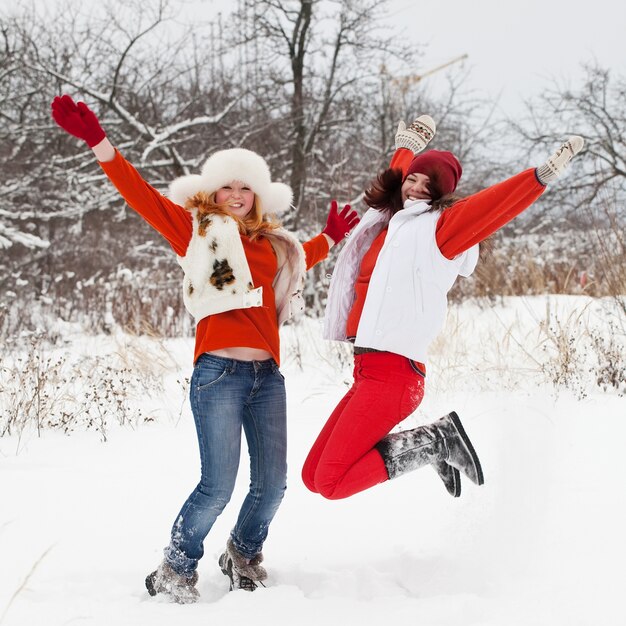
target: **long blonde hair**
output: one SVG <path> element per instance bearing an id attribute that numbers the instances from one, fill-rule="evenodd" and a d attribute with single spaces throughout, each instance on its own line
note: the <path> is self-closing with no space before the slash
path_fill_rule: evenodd
<path id="1" fill-rule="evenodd" d="M 255 193 L 253 207 L 245 217 L 241 218 L 229 212 L 225 204 L 216 204 L 215 199 L 215 192 L 211 193 L 201 191 L 186 200 L 184 207 L 188 210 L 196 208 L 198 212 L 197 216 L 200 227 L 199 234 L 204 237 L 209 221 L 209 215 L 222 215 L 230 217 L 237 223 L 240 234 L 245 235 L 253 239 L 267 232 L 282 227 L 278 221 L 264 215 L 259 197 Z"/>

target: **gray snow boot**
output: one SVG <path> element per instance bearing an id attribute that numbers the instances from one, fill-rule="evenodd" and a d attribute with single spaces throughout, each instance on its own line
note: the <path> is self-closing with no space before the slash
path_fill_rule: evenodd
<path id="1" fill-rule="evenodd" d="M 460 476 L 458 472 L 462 472 L 476 484 L 481 485 L 485 482 L 480 462 L 456 412 L 452 412 L 436 422 L 413 429 L 387 435 L 376 446 L 384 461 L 390 479 L 428 464 L 432 464 L 442 479 L 448 491 L 454 496 L 460 495 Z M 452 473 L 445 469 L 446 465 L 452 468 Z"/>
<path id="2" fill-rule="evenodd" d="M 243 556 L 235 547 L 230 537 L 227 542 L 226 550 L 219 558 L 218 563 L 224 575 L 228 576 L 230 583 L 230 591 L 241 589 L 252 592 L 256 590 L 259 585 L 264 586 L 262 581 L 267 578 L 267 572 L 260 564 L 263 560 L 263 555 L 260 553 L 250 560 Z"/>
<path id="3" fill-rule="evenodd" d="M 171 601 L 181 604 L 188 604 L 196 602 L 199 598 L 199 593 L 196 588 L 198 579 L 198 575 L 195 570 L 190 578 L 183 575 L 177 574 L 167 562 L 163 561 L 156 570 L 147 576 L 145 580 L 145 584 L 149 594 L 153 597 L 159 593 L 166 595 Z"/>

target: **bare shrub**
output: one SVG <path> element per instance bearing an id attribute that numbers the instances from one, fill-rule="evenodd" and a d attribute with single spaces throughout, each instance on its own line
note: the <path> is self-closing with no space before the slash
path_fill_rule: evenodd
<path id="1" fill-rule="evenodd" d="M 587 360 L 587 350 L 588 346 L 583 343 L 582 324 L 579 319 L 562 324 L 558 322 L 545 328 L 545 341 L 542 347 L 548 356 L 541 366 L 542 372 L 555 388 L 566 388 L 572 391 L 580 399 L 586 398 L 587 394 L 584 374 L 581 367 L 582 362 Z"/>
<path id="2" fill-rule="evenodd" d="M 164 391 L 162 374 L 154 372 L 147 367 L 142 370 L 133 363 L 124 362 L 119 354 L 89 355 L 73 358 L 50 345 L 41 333 L 30 336 L 28 349 L 15 356 L 0 354 L 0 435 L 17 435 L 19 440 L 26 428 L 35 428 L 38 434 L 47 428 L 70 433 L 78 429 L 94 429 L 103 441 L 107 441 L 107 432 L 112 424 L 134 427 L 139 424 L 152 421 L 152 417 L 144 413 L 143 405 L 145 398 Z"/>
<path id="3" fill-rule="evenodd" d="M 531 234 L 508 237 L 497 234 L 491 254 L 482 259 L 470 280 L 458 280 L 450 296 L 452 301 L 458 302 L 470 297 L 493 298 L 505 296 L 555 294 L 586 295 L 594 297 L 618 296 L 626 294 L 626 246 L 622 232 L 617 227 L 591 229 L 586 232 L 575 230 L 560 230 L 549 235 Z"/>
<path id="4" fill-rule="evenodd" d="M 542 347 L 548 357 L 542 364 L 542 372 L 555 389 L 568 388 L 580 399 L 584 399 L 591 389 L 598 388 L 604 391 L 615 391 L 621 397 L 626 394 L 626 329 L 612 319 L 611 314 L 619 310 L 609 304 L 608 318 L 603 319 L 601 326 L 592 323 L 586 307 L 580 311 L 575 311 L 565 319 L 561 319 L 556 315 L 548 316 L 543 328 L 544 340 Z"/>
<path id="5" fill-rule="evenodd" d="M 619 341 L 620 331 L 614 323 L 610 323 L 608 335 L 596 329 L 592 330 L 589 334 L 597 361 L 594 370 L 597 386 L 605 391 L 615 389 L 620 397 L 626 396 L 626 350 L 623 342 Z"/>

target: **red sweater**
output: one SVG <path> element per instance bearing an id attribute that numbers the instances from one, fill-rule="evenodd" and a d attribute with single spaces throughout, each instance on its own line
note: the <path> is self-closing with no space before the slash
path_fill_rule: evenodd
<path id="1" fill-rule="evenodd" d="M 204 352 L 231 347 L 248 347 L 269 351 L 276 362 L 280 364 L 280 344 L 274 292 L 272 285 L 277 269 L 277 260 L 270 242 L 262 236 L 250 241 L 249 237 L 241 236 L 244 251 L 251 273 L 254 287 L 263 287 L 263 306 L 228 311 L 203 318 L 197 323 L 194 362 Z M 178 256 L 184 256 L 192 236 L 192 218 L 190 213 L 164 196 L 145 181 L 131 164 L 118 151 L 112 161 L 100 163 L 101 167 L 131 208 L 136 211 L 165 238 Z M 321 233 L 303 245 L 308 270 L 328 255 L 328 242 Z"/>

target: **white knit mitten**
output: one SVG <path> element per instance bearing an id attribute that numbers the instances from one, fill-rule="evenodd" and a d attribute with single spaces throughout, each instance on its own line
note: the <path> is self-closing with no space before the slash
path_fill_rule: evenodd
<path id="1" fill-rule="evenodd" d="M 407 128 L 403 120 L 399 122 L 397 132 L 395 136 L 395 148 L 405 148 L 410 150 L 415 154 L 421 152 L 432 139 L 436 131 L 436 126 L 434 121 L 429 115 L 421 115 L 414 120 Z"/>
<path id="2" fill-rule="evenodd" d="M 536 174 L 539 181 L 545 185 L 559 177 L 566 168 L 573 157 L 583 148 L 584 142 L 583 138 L 579 136 L 572 136 L 553 154 L 549 157 L 545 163 L 536 169 Z"/>

